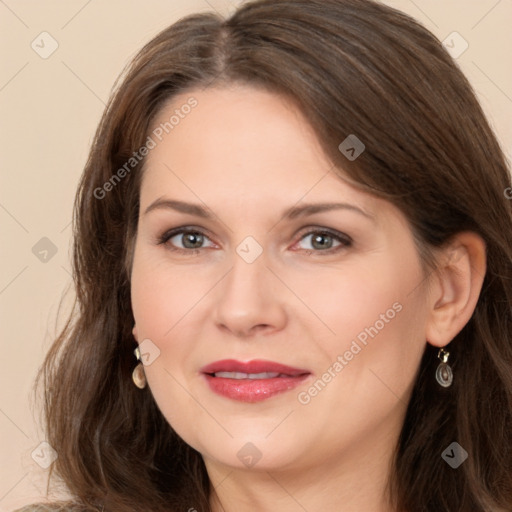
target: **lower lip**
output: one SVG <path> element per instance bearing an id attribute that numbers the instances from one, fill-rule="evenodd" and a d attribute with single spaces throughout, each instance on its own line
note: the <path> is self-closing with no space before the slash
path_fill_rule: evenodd
<path id="1" fill-rule="evenodd" d="M 203 374 L 212 390 L 218 394 L 228 398 L 244 402 L 259 402 L 267 399 L 275 395 L 294 389 L 306 380 L 311 374 L 306 374 L 295 377 L 282 377 L 263 379 L 234 379 L 219 377 L 214 377 L 208 374 Z"/>

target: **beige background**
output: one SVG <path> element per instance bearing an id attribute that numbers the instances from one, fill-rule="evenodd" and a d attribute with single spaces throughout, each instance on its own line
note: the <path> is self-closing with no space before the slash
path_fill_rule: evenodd
<path id="1" fill-rule="evenodd" d="M 0 268 L 1 367 L 0 404 L 0 512 L 7 512 L 45 496 L 47 471 L 40 467 L 31 456 L 45 438 L 37 422 L 37 409 L 32 400 L 31 389 L 36 371 L 56 331 L 57 309 L 62 292 L 71 284 L 69 253 L 71 211 L 75 188 L 85 161 L 91 139 L 115 79 L 125 64 L 141 46 L 159 31 L 179 18 L 193 12 L 212 10 L 227 13 L 237 5 L 238 0 L 182 0 L 124 1 L 118 0 L 28 1 L 0 0 L 0 34 L 3 64 L 0 70 L 1 148 L 0 222 L 3 241 Z M 414 16 L 442 40 L 454 31 L 460 33 L 470 47 L 456 60 L 473 84 L 506 153 L 512 158 L 512 31 L 512 0 L 391 0 L 385 2 Z M 39 33 L 47 31 L 58 43 L 58 49 L 45 60 L 31 48 L 31 43 L 42 45 Z M 58 251 L 43 263 L 31 250 L 42 237 L 49 238 Z M 50 48 L 50 39 L 44 39 L 46 51 Z"/>

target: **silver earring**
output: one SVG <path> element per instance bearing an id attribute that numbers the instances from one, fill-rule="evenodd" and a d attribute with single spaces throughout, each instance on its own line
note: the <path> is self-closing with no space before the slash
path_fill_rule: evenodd
<path id="1" fill-rule="evenodd" d="M 451 367 L 447 363 L 450 353 L 441 348 L 438 353 L 438 357 L 441 361 L 436 371 L 436 379 L 439 384 L 443 387 L 447 388 L 452 385 L 453 379 L 453 373 Z"/>
<path id="2" fill-rule="evenodd" d="M 133 371 L 132 375 L 132 379 L 135 385 L 140 389 L 144 389 L 147 383 L 142 362 L 139 363 Z M 138 361 L 142 361 L 141 360 L 141 357 L 139 347 L 138 347 L 133 351 Z"/>

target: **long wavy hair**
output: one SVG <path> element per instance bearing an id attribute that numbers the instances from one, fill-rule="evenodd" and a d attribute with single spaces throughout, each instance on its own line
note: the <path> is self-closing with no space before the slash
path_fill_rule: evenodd
<path id="1" fill-rule="evenodd" d="M 35 384 L 44 383 L 43 420 L 49 444 L 59 453 L 49 477 L 62 480 L 74 498 L 75 509 L 111 512 L 190 510 L 210 512 L 211 486 L 201 454 L 186 444 L 174 431 L 159 410 L 149 388 L 137 390 L 130 377 L 136 363 L 130 292 L 131 260 L 137 229 L 141 172 L 145 157 L 120 177 L 119 171 L 146 144 L 151 123 L 164 104 L 177 94 L 200 88 L 236 83 L 247 84 L 289 97 L 308 119 L 333 165 L 362 189 L 393 203 L 407 216 L 423 261 L 434 271 L 433 249 L 443 247 L 458 232 L 468 230 L 478 233 L 487 245 L 487 271 L 474 315 L 450 344 L 454 384 L 445 389 L 436 384 L 434 376 L 438 362 L 436 349 L 427 343 L 396 449 L 388 486 L 396 510 L 411 512 L 511 512 L 512 508 L 512 201 L 506 198 L 511 185 L 509 165 L 467 79 L 436 37 L 409 16 L 372 0 L 255 0 L 241 5 L 227 20 L 214 13 L 188 15 L 161 32 L 136 55 L 116 83 L 96 133 L 78 189 L 73 214 L 73 273 L 76 298 L 74 309 L 41 366 Z M 470 454 L 456 471 L 443 461 L 440 453 L 455 440 Z M 357 160 L 349 161 L 337 147 L 350 134 L 355 134 L 367 147 Z"/>

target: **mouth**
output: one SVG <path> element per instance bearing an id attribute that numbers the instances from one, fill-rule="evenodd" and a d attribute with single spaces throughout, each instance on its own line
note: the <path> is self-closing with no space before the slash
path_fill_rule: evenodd
<path id="1" fill-rule="evenodd" d="M 249 403 L 262 401 L 281 393 L 292 390 L 307 379 L 311 374 L 310 370 L 295 368 L 270 361 L 258 360 L 243 362 L 232 360 L 223 360 L 209 364 L 200 370 L 211 390 L 220 395 L 231 399 Z"/>

